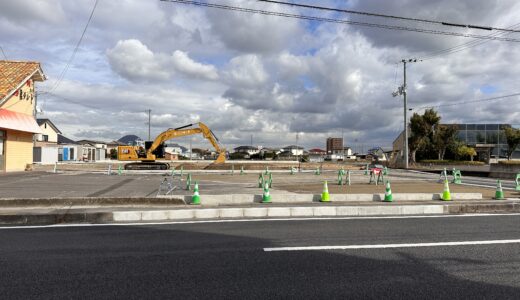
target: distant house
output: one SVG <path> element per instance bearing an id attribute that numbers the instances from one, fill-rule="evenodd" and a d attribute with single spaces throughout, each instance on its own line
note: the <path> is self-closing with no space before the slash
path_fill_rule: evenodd
<path id="1" fill-rule="evenodd" d="M 37 123 L 41 130 L 41 133 L 36 134 L 34 137 L 33 158 L 33 162 L 37 163 L 46 164 L 52 164 L 58 161 L 58 136 L 62 132 L 48 119 L 36 119 Z"/>
<path id="2" fill-rule="evenodd" d="M 82 147 L 82 160 L 87 161 L 93 161 L 106 160 L 107 146 L 106 142 L 92 140 L 80 140 L 76 142 L 79 143 Z"/>
<path id="3" fill-rule="evenodd" d="M 259 147 L 247 146 L 240 146 L 235 148 L 234 147 L 234 152 L 237 153 L 244 153 L 250 156 L 253 155 L 258 154 L 260 153 L 260 149 L 257 148 Z"/>
<path id="4" fill-rule="evenodd" d="M 174 154 L 181 155 L 187 151 L 188 149 L 178 144 L 174 143 L 172 144 L 166 144 L 165 148 L 165 152 L 168 153 Z"/>
<path id="5" fill-rule="evenodd" d="M 78 143 L 58 133 L 58 161 L 78 161 L 82 160 L 82 146 Z"/>
<path id="6" fill-rule="evenodd" d="M 293 145 L 289 145 L 291 146 L 287 146 L 281 149 L 281 153 L 279 155 L 285 152 L 289 152 L 293 155 L 296 156 L 300 156 L 304 154 L 304 148 L 299 146 Z"/>
<path id="7" fill-rule="evenodd" d="M 324 150 L 318 148 L 314 148 L 309 150 L 309 162 L 322 162 L 325 160 L 326 154 L 327 152 Z"/>
<path id="8" fill-rule="evenodd" d="M 282 160 L 293 161 L 298 160 L 300 156 L 299 155 L 295 155 L 292 151 L 283 151 L 277 154 L 279 155 L 276 156 L 276 160 Z"/>

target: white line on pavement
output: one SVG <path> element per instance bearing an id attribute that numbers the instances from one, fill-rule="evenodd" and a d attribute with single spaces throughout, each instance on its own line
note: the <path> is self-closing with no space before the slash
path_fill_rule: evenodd
<path id="1" fill-rule="evenodd" d="M 299 221 L 313 221 L 320 220 L 324 221 L 347 220 L 363 220 L 386 219 L 409 219 L 432 218 L 448 218 L 471 217 L 516 216 L 520 216 L 520 213 L 507 213 L 499 214 L 484 213 L 480 214 L 443 215 L 430 215 L 408 216 L 385 216 L 363 217 L 312 217 L 300 218 L 296 217 L 292 218 L 272 218 L 250 219 L 232 219 L 189 221 L 191 220 L 182 221 L 134 223 L 114 223 L 92 224 L 63 224 L 41 225 L 15 226 L 8 226 L 0 227 L 0 230 L 17 229 L 36 229 L 57 228 L 80 227 L 97 227 L 120 226 L 146 226 L 169 225 L 197 224 L 218 223 L 252 222 Z"/>
<path id="2" fill-rule="evenodd" d="M 455 246 L 478 245 L 508 244 L 515 244 L 520 243 L 520 239 L 514 239 L 510 240 L 499 240 L 477 241 L 470 241 L 448 242 L 426 243 L 418 243 L 396 244 L 387 244 L 365 245 L 355 245 L 333 246 L 317 246 L 295 247 L 282 247 L 264 248 L 263 250 L 266 252 L 296 251 L 308 251 L 331 250 L 345 250 L 368 249 L 377 249 L 400 248 L 430 247 Z"/>

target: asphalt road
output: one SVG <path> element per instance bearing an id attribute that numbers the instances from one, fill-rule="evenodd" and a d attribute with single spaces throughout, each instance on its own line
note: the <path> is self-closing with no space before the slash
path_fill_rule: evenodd
<path id="1" fill-rule="evenodd" d="M 270 221 L 152 225 L 0 229 L 0 293 L 3 299 L 68 299 L 75 298 L 104 299 L 189 299 L 197 298 L 216 299 L 326 298 L 419 299 L 423 298 L 476 299 L 517 299 L 520 294 L 520 244 L 451 246 L 411 248 L 265 252 L 266 247 L 350 245 L 469 241 L 520 239 L 520 215 L 504 216 L 376 219 Z"/>

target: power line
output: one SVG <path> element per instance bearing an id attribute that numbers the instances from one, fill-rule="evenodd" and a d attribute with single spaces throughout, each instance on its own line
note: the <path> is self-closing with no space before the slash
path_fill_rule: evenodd
<path id="1" fill-rule="evenodd" d="M 421 107 L 413 110 L 420 110 L 430 108 L 435 108 L 444 107 L 455 106 L 463 104 L 477 103 L 482 102 L 489 102 L 503 100 L 517 96 L 520 96 L 520 91 L 519 93 L 515 93 L 496 97 L 480 99 L 476 100 L 471 100 L 458 102 L 446 104 L 433 105 Z"/>
<path id="2" fill-rule="evenodd" d="M 490 40 L 494 40 L 512 42 L 520 42 L 520 39 L 499 37 L 495 36 L 471 34 L 458 32 L 446 31 L 430 29 L 418 28 L 402 26 L 383 24 L 345 20 L 321 17 L 295 14 L 255 9 L 233 6 L 210 3 L 206 3 L 197 1 L 177 0 L 159 0 L 165 2 L 177 3 L 214 8 L 225 10 L 235 11 L 283 17 L 307 20 L 333 23 L 368 27 L 384 29 L 405 31 L 422 33 L 439 35 L 454 36 Z"/>
<path id="3" fill-rule="evenodd" d="M 481 45 L 490 41 L 491 40 L 474 40 L 469 42 L 468 42 L 444 49 L 431 52 L 422 57 L 421 56 L 421 60 L 428 60 L 441 56 L 443 56 L 463 51 L 464 50 Z M 490 35 L 495 36 L 507 35 L 511 33 L 503 32 L 497 32 Z M 514 28 L 519 27 L 520 23 L 517 23 L 507 28 Z"/>
<path id="4" fill-rule="evenodd" d="M 58 77 L 57 81 L 51 89 L 50 92 L 52 92 L 56 90 L 59 86 L 64 78 L 75 56 L 84 37 L 88 27 L 93 17 L 96 8 L 99 0 L 95 0 L 95 2 L 92 9 L 87 22 L 79 39 L 74 49 L 72 54 L 66 64 L 64 68 Z"/>
<path id="5" fill-rule="evenodd" d="M 304 8 L 338 12 L 368 16 L 375 17 L 388 18 L 400 20 L 427 23 L 439 25 L 459 27 L 482 30 L 493 30 L 507 32 L 511 32 L 520 33 L 520 30 L 516 30 L 509 28 L 502 28 L 487 26 L 476 25 L 455 23 L 451 22 L 446 22 L 434 20 L 423 19 L 381 14 L 358 11 L 327 7 L 286 2 L 281 1 L 267 0 L 255 0 L 261 2 L 271 3 L 281 5 L 285 5 Z"/>

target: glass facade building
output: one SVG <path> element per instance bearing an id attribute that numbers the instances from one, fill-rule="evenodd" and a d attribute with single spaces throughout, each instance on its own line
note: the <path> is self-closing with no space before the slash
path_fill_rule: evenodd
<path id="1" fill-rule="evenodd" d="M 518 126 L 507 124 L 455 124 L 458 130 L 458 138 L 467 145 L 475 147 L 477 150 L 486 148 L 490 150 L 488 154 L 492 158 L 507 158 L 507 148 L 508 148 L 505 135 L 505 128 L 510 127 L 518 128 Z M 517 149 L 513 154 L 513 158 L 520 158 L 520 149 Z M 484 153 L 479 153 L 479 160 L 484 158 L 480 156 Z"/>

